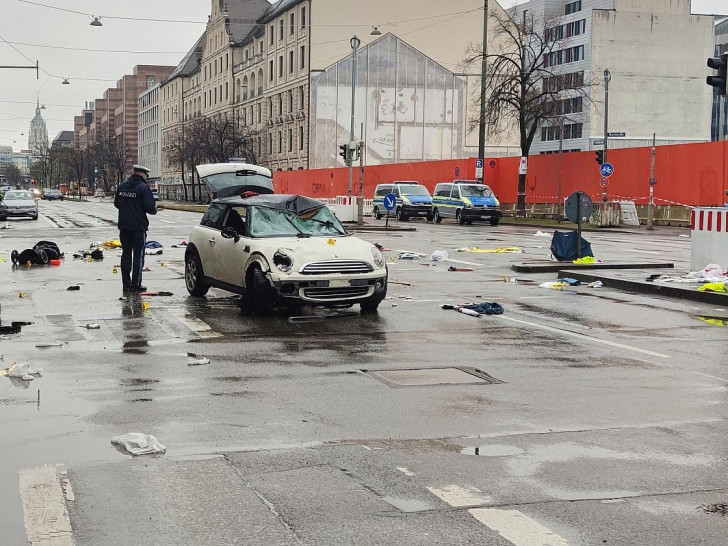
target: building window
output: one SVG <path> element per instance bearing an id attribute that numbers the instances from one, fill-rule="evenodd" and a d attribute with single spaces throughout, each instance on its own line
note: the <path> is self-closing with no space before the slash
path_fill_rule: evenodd
<path id="1" fill-rule="evenodd" d="M 301 126 L 299 126 L 299 150 L 303 150 L 304 132 L 304 128 L 301 124 Z"/>
<path id="2" fill-rule="evenodd" d="M 281 19 L 279 21 L 279 40 L 283 40 L 284 38 L 284 21 L 285 20 Z"/>
<path id="3" fill-rule="evenodd" d="M 295 32 L 295 17 L 294 13 L 291 13 L 289 18 L 290 22 L 289 34 L 294 36 Z"/>
<path id="4" fill-rule="evenodd" d="M 229 67 L 229 54 L 226 53 L 225 58 L 225 69 L 226 71 Z M 247 50 L 246 51 L 247 53 Z"/>
<path id="5" fill-rule="evenodd" d="M 257 122 L 260 123 L 262 122 L 262 106 L 260 102 L 259 102 L 257 106 Z"/>
<path id="6" fill-rule="evenodd" d="M 301 15 L 300 20 L 301 24 L 301 28 L 305 28 L 306 24 L 306 8 L 305 6 L 301 8 Z"/>
<path id="7" fill-rule="evenodd" d="M 225 101 L 228 101 L 229 92 L 228 88 L 228 84 L 226 81 L 225 86 Z"/>
<path id="8" fill-rule="evenodd" d="M 293 91 L 289 90 L 287 94 L 288 94 L 288 111 L 289 113 L 293 112 L 294 108 L 293 107 Z"/>
<path id="9" fill-rule="evenodd" d="M 288 151 L 291 152 L 293 151 L 293 129 L 289 127 L 288 132 Z"/>
<path id="10" fill-rule="evenodd" d="M 270 60 L 269 63 L 269 81 L 271 82 L 273 81 L 274 73 L 274 64 L 273 60 Z"/>
<path id="11" fill-rule="evenodd" d="M 154 86 L 155 84 L 155 76 L 153 75 L 148 75 L 146 79 L 147 81 L 147 88 L 150 88 Z"/>
<path id="12" fill-rule="evenodd" d="M 281 130 L 279 130 L 278 133 L 278 153 L 282 153 L 282 139 L 283 139 Z"/>
<path id="13" fill-rule="evenodd" d="M 306 63 L 305 46 L 301 46 L 300 49 L 300 58 L 299 67 L 302 71 L 305 67 Z"/>
<path id="14" fill-rule="evenodd" d="M 273 137 L 272 133 L 269 133 L 269 140 L 268 153 L 271 154 L 272 154 L 273 150 Z"/>
<path id="15" fill-rule="evenodd" d="M 283 104 L 282 93 L 280 93 L 277 95 L 278 101 L 278 114 L 279 116 L 283 114 Z"/>
<path id="16" fill-rule="evenodd" d="M 582 7 L 582 3 L 581 0 L 576 1 L 565 4 L 565 15 L 567 15 L 581 11 Z"/>
<path id="17" fill-rule="evenodd" d="M 271 25 L 269 27 L 269 44 L 272 45 L 274 44 L 274 27 L 275 26 Z"/>
<path id="18" fill-rule="evenodd" d="M 279 54 L 278 65 L 278 74 L 279 78 L 282 78 L 284 74 L 284 69 L 283 56 Z"/>
<path id="19" fill-rule="evenodd" d="M 288 61 L 289 67 L 289 74 L 293 74 L 294 68 L 294 53 L 293 51 L 289 51 L 289 57 Z"/>
<path id="20" fill-rule="evenodd" d="M 304 86 L 300 86 L 299 89 L 299 110 L 304 110 L 305 108 L 305 95 Z"/>

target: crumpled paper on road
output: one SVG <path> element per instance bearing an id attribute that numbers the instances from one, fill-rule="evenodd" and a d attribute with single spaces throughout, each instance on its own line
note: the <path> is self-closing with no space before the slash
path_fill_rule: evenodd
<path id="1" fill-rule="evenodd" d="M 156 454 L 164 454 L 167 448 L 157 440 L 154 436 L 141 433 L 129 433 L 127 434 L 118 436 L 111 438 L 111 443 L 116 449 L 125 454 L 136 456 Z"/>

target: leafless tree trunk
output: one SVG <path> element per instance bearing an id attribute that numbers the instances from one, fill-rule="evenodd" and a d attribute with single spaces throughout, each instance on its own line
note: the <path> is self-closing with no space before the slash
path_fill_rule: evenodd
<path id="1" fill-rule="evenodd" d="M 485 118 L 490 136 L 498 136 L 517 126 L 522 157 L 528 157 L 533 140 L 538 130 L 544 127 L 559 131 L 563 121 L 578 121 L 584 119 L 582 111 L 589 98 L 588 89 L 591 85 L 580 72 L 569 72 L 567 63 L 580 55 L 571 49 L 568 36 L 569 32 L 561 18 L 541 19 L 528 11 L 518 14 L 514 8 L 505 16 L 493 11 L 490 16 L 494 23 L 493 38 L 486 55 L 487 65 Z M 525 215 L 526 173 L 519 174 L 518 183 L 517 214 Z M 464 60 L 465 65 L 479 66 L 482 61 L 483 51 L 482 44 L 471 48 Z M 473 106 L 478 113 L 471 123 L 471 129 L 480 124 L 479 102 Z"/>

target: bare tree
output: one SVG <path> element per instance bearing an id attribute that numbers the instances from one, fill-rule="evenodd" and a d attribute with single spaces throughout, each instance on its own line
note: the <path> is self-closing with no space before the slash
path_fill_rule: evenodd
<path id="1" fill-rule="evenodd" d="M 206 160 L 218 163 L 227 162 L 230 158 L 244 156 L 248 162 L 255 163 L 256 159 L 253 144 L 253 137 L 259 134 L 245 125 L 242 125 L 234 114 L 222 114 L 200 119 L 198 134 L 200 141 L 201 152 Z"/>
<path id="2" fill-rule="evenodd" d="M 68 168 L 72 175 L 78 183 L 78 190 L 79 198 L 81 195 L 81 183 L 86 171 L 86 168 L 89 162 L 89 150 L 87 149 L 77 148 L 79 149 L 69 149 L 66 158 L 66 163 Z"/>
<path id="3" fill-rule="evenodd" d="M 103 137 L 97 141 L 97 151 L 100 155 L 100 159 L 105 170 L 102 171 L 102 178 L 105 184 L 105 190 L 109 191 L 110 180 L 113 178 L 117 186 L 124 180 L 125 174 L 132 167 L 134 158 L 131 149 L 122 135 L 111 135 Z"/>
<path id="4" fill-rule="evenodd" d="M 560 18 L 543 19 L 528 11 L 523 12 L 519 22 L 515 20 L 517 11 L 513 9 L 504 15 L 491 11 L 490 20 L 494 22 L 493 38 L 486 55 L 487 62 L 485 119 L 491 136 L 497 136 L 514 127 L 518 127 L 522 157 L 528 157 L 533 140 L 539 128 L 550 127 L 559 137 L 578 138 L 577 129 L 569 125 L 569 136 L 560 134 L 565 123 L 583 120 L 582 110 L 589 98 L 588 89 L 591 85 L 584 77 L 583 72 L 571 72 L 557 67 L 584 54 L 569 47 L 568 28 Z M 519 173 L 517 207 L 518 215 L 525 214 L 526 173 Z M 482 44 L 472 47 L 463 62 L 467 65 L 480 65 L 483 57 Z M 478 126 L 480 122 L 479 102 L 474 106 L 478 113 L 471 125 Z"/>

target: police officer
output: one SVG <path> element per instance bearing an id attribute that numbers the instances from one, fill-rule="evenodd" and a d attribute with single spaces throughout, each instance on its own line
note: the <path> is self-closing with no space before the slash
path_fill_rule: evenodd
<path id="1" fill-rule="evenodd" d="M 146 234 L 149 224 L 147 214 L 155 215 L 157 212 L 153 195 L 147 183 L 149 169 L 140 165 L 133 165 L 133 175 L 118 186 L 115 193 L 114 206 L 119 210 L 118 217 L 118 225 L 122 247 L 121 268 L 123 292 L 141 292 L 146 291 L 146 287 L 142 285 L 142 273 L 144 265 L 144 255 L 146 240 Z"/>

